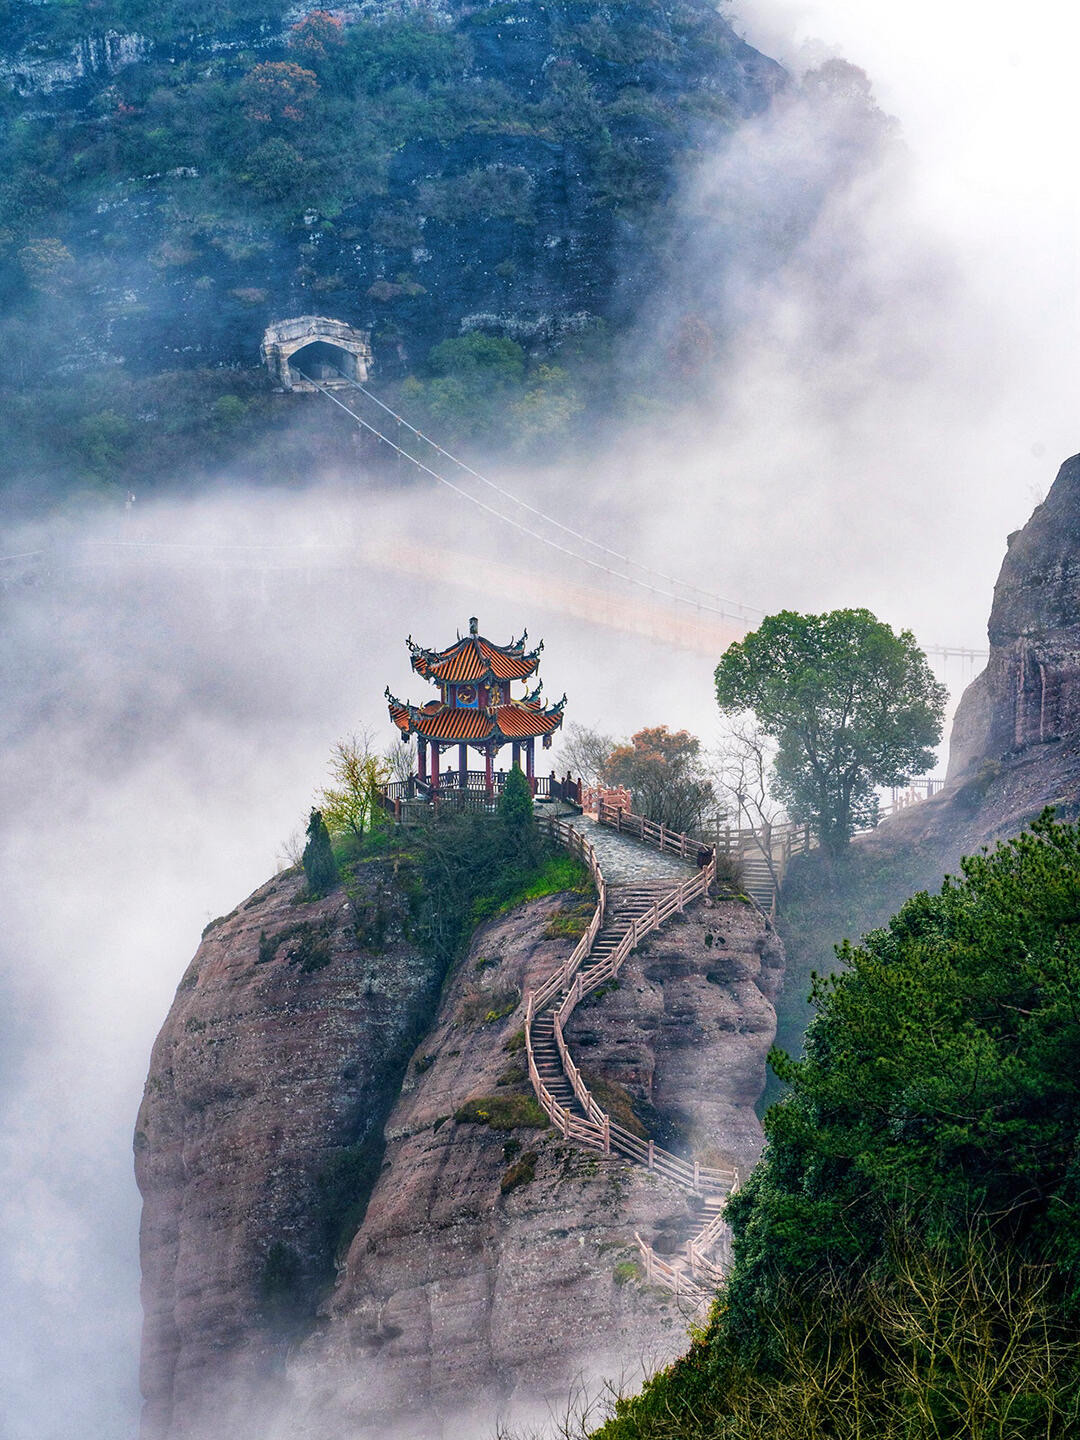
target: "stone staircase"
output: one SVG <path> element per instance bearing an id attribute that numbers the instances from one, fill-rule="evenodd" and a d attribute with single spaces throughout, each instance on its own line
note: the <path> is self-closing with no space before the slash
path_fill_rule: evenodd
<path id="1" fill-rule="evenodd" d="M 609 960 L 636 922 L 642 920 L 671 889 L 670 881 L 660 880 L 621 886 L 608 884 L 604 921 L 580 970 L 584 988 L 588 990 L 590 973 Z M 551 1096 L 572 1113 L 584 1117 L 586 1112 L 577 1097 L 563 1066 L 555 1035 L 555 1016 L 570 992 L 569 982 L 554 994 L 542 1010 L 537 1011 L 532 1021 L 532 1049 L 537 1071 Z"/>
<path id="2" fill-rule="evenodd" d="M 738 862 L 741 889 L 768 915 L 773 914 L 777 896 L 777 890 L 774 874 L 764 854 L 755 842 L 741 848 Z"/>
<path id="3" fill-rule="evenodd" d="M 611 825 L 617 834 L 606 833 L 593 845 L 581 820 L 569 824 L 554 818 L 547 822 L 550 834 L 587 862 L 597 888 L 598 904 L 592 921 L 570 957 L 526 1000 L 525 1037 L 530 1079 L 540 1105 L 565 1138 L 610 1155 L 620 1154 L 684 1188 L 696 1201 L 700 1222 L 681 1252 L 665 1258 L 635 1234 L 647 1281 L 667 1287 L 696 1313 L 708 1304 L 723 1276 L 715 1253 L 725 1234 L 721 1209 L 738 1182 L 737 1171 L 716 1169 L 682 1159 L 612 1121 L 588 1089 L 566 1045 L 562 1029 L 580 999 L 614 979 L 622 963 L 644 936 L 696 899 L 706 897 L 716 872 L 710 850 L 703 868 L 694 870 L 690 858 L 700 855 L 700 843 L 624 812 L 615 812 L 608 819 L 603 806 L 593 827 Z M 661 852 L 650 861 L 641 854 L 652 844 Z M 597 851 L 602 851 L 608 876 L 601 870 Z"/>

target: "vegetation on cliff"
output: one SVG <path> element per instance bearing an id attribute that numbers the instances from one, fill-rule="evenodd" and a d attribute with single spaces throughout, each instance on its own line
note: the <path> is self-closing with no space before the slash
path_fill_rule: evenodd
<path id="1" fill-rule="evenodd" d="M 742 43 L 706 0 L 639 0 L 618 9 L 566 0 L 551 4 L 371 6 L 362 20 L 314 10 L 289 25 L 279 0 L 238 0 L 226 6 L 108 0 L 89 8 L 7 0 L 0 46 L 0 302 L 0 380 L 27 400 L 12 407 L 8 480 L 71 468 L 84 486 L 161 484 L 163 476 L 142 462 L 150 435 L 190 437 L 199 468 L 237 455 L 247 396 L 243 377 L 205 371 L 197 387 L 210 401 L 192 417 L 164 385 L 154 409 L 144 393 L 146 377 L 180 371 L 172 384 L 185 393 L 189 367 L 253 366 L 263 326 L 284 314 L 339 313 L 371 329 L 381 382 L 398 382 L 410 413 L 441 435 L 529 447 L 580 437 L 583 410 L 610 402 L 609 331 L 632 320 L 630 276 L 656 272 L 672 217 L 666 206 L 687 160 L 767 104 L 783 73 Z M 288 458 L 270 447 L 264 461 L 281 474 Z"/>
<path id="2" fill-rule="evenodd" d="M 1045 815 L 1018 839 L 967 861 L 939 895 L 917 894 L 888 924 L 844 951 L 845 970 L 816 986 L 804 1060 L 774 1057 L 791 1090 L 766 1116 L 767 1156 L 727 1207 L 735 1234 L 733 1272 L 688 1356 L 658 1376 L 597 1433 L 605 1440 L 876 1436 L 876 1440 L 1060 1436 L 1074 1433 L 1080 1414 L 1080 1240 L 1072 1220 L 1078 1196 L 1080 1016 L 1076 1003 L 1080 961 L 1080 828 Z"/>

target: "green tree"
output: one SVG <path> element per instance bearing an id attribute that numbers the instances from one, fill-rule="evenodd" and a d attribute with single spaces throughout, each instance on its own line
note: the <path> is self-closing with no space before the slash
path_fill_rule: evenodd
<path id="1" fill-rule="evenodd" d="M 903 784 L 932 765 L 941 730 L 947 689 L 935 680 L 910 631 L 895 632 L 863 608 L 810 616 L 784 611 L 765 620 L 756 631 L 728 649 L 715 672 L 717 701 L 725 714 L 754 711 L 763 734 L 777 742 L 774 791 L 795 821 L 811 823 L 828 855 L 840 855 L 858 826 L 877 822 L 876 786 Z"/>
<path id="2" fill-rule="evenodd" d="M 534 810 L 531 789 L 527 778 L 520 768 L 515 766 L 510 769 L 498 801 L 498 812 L 500 817 L 510 830 L 517 832 L 530 828 L 534 825 Z"/>
<path id="3" fill-rule="evenodd" d="M 306 832 L 307 839 L 301 859 L 307 880 L 309 893 L 314 897 L 322 896 L 337 883 L 338 875 L 337 865 L 333 854 L 329 832 L 320 811 L 312 808 Z"/>
<path id="4" fill-rule="evenodd" d="M 324 822 L 332 835 L 350 835 L 359 838 L 378 824 L 383 814 L 379 793 L 389 777 L 389 767 L 385 759 L 374 753 L 370 736 L 354 734 L 334 745 L 330 762 L 330 770 L 334 784 L 320 791 L 317 797 Z"/>
<path id="5" fill-rule="evenodd" d="M 705 770 L 699 740 L 684 729 L 673 733 L 664 725 L 643 729 L 613 749 L 602 767 L 602 776 L 607 784 L 626 786 L 632 793 L 635 810 L 646 818 L 684 833 L 692 831 L 700 825 L 705 812 L 715 799 L 712 783 Z"/>

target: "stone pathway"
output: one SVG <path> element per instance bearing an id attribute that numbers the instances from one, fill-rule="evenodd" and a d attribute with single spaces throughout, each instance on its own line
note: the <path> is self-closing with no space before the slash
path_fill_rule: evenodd
<path id="1" fill-rule="evenodd" d="M 608 884 L 618 886 L 653 880 L 671 880 L 678 883 L 694 873 L 695 866 L 675 856 L 665 854 L 639 841 L 605 826 L 601 826 L 592 818 L 580 813 L 566 819 L 573 828 L 583 833 L 594 847 L 601 870 Z"/>

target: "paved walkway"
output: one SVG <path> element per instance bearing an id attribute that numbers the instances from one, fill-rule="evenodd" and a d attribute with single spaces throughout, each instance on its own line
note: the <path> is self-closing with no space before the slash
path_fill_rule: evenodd
<path id="1" fill-rule="evenodd" d="M 608 827 L 599 825 L 595 820 L 581 813 L 567 818 L 570 825 L 583 833 L 595 849 L 600 868 L 608 885 L 624 885 L 649 880 L 671 879 L 676 884 L 694 873 L 695 866 L 675 856 L 669 855 Z"/>

